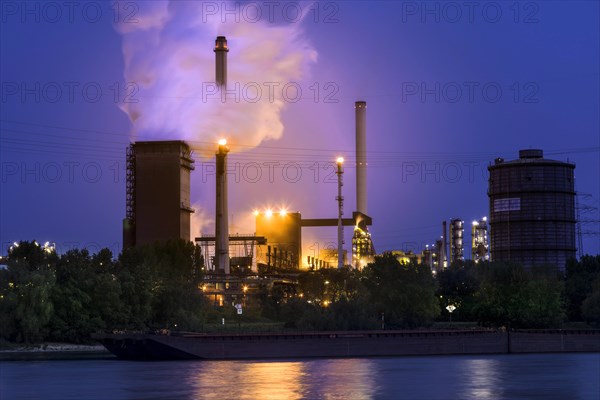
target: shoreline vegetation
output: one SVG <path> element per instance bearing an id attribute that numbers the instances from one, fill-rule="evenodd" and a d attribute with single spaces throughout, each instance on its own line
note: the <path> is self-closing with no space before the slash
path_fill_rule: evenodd
<path id="1" fill-rule="evenodd" d="M 0 268 L 0 350 L 13 348 L 36 349 L 31 343 L 46 343 L 45 354 L 61 348 L 50 343 L 72 343 L 76 345 L 95 345 L 90 335 L 100 332 L 129 332 L 178 331 L 222 333 L 280 331 L 285 332 L 430 329 L 504 328 L 508 330 L 521 329 L 583 329 L 600 327 L 600 256 L 585 256 L 578 260 L 570 260 L 562 272 L 555 265 L 526 268 L 518 264 L 491 262 L 475 263 L 468 261 L 453 264 L 434 275 L 427 265 L 402 262 L 390 253 L 383 254 L 361 270 L 338 268 L 301 271 L 261 271 L 259 275 L 235 271 L 233 277 L 258 282 L 251 290 L 236 295 L 235 302 L 243 303 L 243 314 L 239 315 L 230 298 L 221 304 L 204 293 L 204 260 L 200 247 L 183 241 L 175 241 L 125 250 L 115 258 L 107 248 L 91 255 L 87 250 L 74 249 L 60 255 L 37 244 L 23 241 L 10 247 L 5 261 L 6 268 Z M 286 274 L 288 283 L 277 283 L 264 277 L 271 273 Z"/>

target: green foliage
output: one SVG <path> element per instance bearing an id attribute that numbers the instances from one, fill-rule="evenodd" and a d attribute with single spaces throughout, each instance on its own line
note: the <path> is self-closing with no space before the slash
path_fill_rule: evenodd
<path id="1" fill-rule="evenodd" d="M 138 329 L 149 328 L 159 329 L 163 328 L 170 329 L 174 328 L 187 330 L 198 329 L 202 323 L 201 311 L 202 295 L 199 289 L 202 279 L 202 269 L 203 261 L 199 247 L 184 241 L 167 241 L 169 242 L 129 249 L 123 253 L 120 261 L 123 267 L 119 275 L 124 302 L 130 305 L 130 316 L 129 327 Z"/>
<path id="2" fill-rule="evenodd" d="M 305 330 L 359 330 L 380 328 L 383 313 L 386 328 L 410 328 L 430 326 L 447 304 L 454 304 L 457 308 L 453 315 L 455 321 L 477 321 L 482 325 L 534 328 L 559 327 L 564 320 L 567 308 L 570 316 L 585 319 L 589 324 L 600 326 L 600 257 L 585 256 L 580 262 L 570 261 L 565 279 L 552 268 L 525 269 L 519 265 L 499 263 L 458 263 L 433 276 L 427 266 L 412 264 L 402 264 L 391 254 L 380 256 L 361 271 L 347 268 L 297 272 L 298 284 L 265 281 L 255 296 L 244 297 L 244 314 L 239 316 L 230 304 L 220 307 L 204 300 L 201 287 L 204 261 L 199 248 L 182 240 L 128 249 L 120 254 L 117 261 L 107 248 L 92 255 L 86 250 L 72 250 L 60 256 L 32 242 L 22 242 L 9 250 L 7 268 L 0 270 L 0 339 L 12 342 L 35 342 L 45 340 L 88 342 L 91 333 L 101 330 L 152 329 L 203 330 L 206 326 L 219 330 L 255 324 Z M 224 317 L 228 326 L 220 325 Z M 448 321 L 445 311 L 441 320 Z"/>
<path id="3" fill-rule="evenodd" d="M 3 271 L 0 275 L 0 333 L 4 339 L 21 342 L 34 342 L 44 339 L 47 333 L 47 325 L 53 314 L 54 309 L 50 296 L 55 283 L 53 268 L 56 261 L 56 255 L 45 251 L 35 242 L 20 242 L 17 246 L 13 246 L 8 254 L 8 269 Z"/>
<path id="4" fill-rule="evenodd" d="M 600 276 L 598 276 L 593 283 L 591 292 L 582 303 L 582 315 L 585 321 L 592 326 L 600 328 Z"/>
<path id="5" fill-rule="evenodd" d="M 452 315 L 453 321 L 472 321 L 476 319 L 473 311 L 476 304 L 477 304 L 475 296 L 479 288 L 479 282 L 476 269 L 481 267 L 471 262 L 466 262 L 462 264 L 456 263 L 438 273 L 437 279 L 439 284 L 438 290 L 436 294 L 439 299 L 442 314 L 447 321 L 448 313 L 445 308 L 452 303 L 456 308 Z"/>
<path id="6" fill-rule="evenodd" d="M 593 288 L 593 283 L 600 275 L 600 256 L 595 256 L 585 255 L 579 261 L 572 259 L 568 261 L 566 271 L 566 286 L 567 308 L 568 316 L 571 321 L 580 321 L 583 319 L 582 312 L 582 306 L 585 299 L 592 294 Z"/>
<path id="7" fill-rule="evenodd" d="M 563 297 L 564 283 L 557 274 L 555 268 L 551 267 L 546 268 L 542 267 L 535 268 L 531 271 L 525 270 L 521 265 L 506 263 L 490 263 L 482 265 L 479 269 L 480 288 L 476 295 L 477 302 L 474 311 L 480 323 L 485 325 L 504 326 L 519 328 L 540 328 L 559 327 L 565 316 Z"/>
<path id="8" fill-rule="evenodd" d="M 430 271 L 426 266 L 411 264 L 400 264 L 396 258 L 390 254 L 376 257 L 374 263 L 369 264 L 363 271 L 363 282 L 369 294 L 369 302 L 377 311 L 385 316 L 386 326 L 408 328 L 429 326 L 440 313 L 439 303 L 435 296 L 437 284 Z"/>
<path id="9" fill-rule="evenodd" d="M 201 269 L 203 262 L 199 247 L 183 241 L 176 241 L 124 251 L 118 261 L 113 260 L 111 251 L 104 249 L 92 256 L 85 250 L 72 250 L 59 257 L 53 252 L 47 252 L 34 242 L 21 242 L 9 251 L 8 268 L 0 271 L 0 338 L 12 341 L 35 342 L 48 339 L 72 342 L 88 341 L 91 333 L 101 330 L 162 328 L 197 329 L 202 325 L 202 296 L 198 288 L 202 278 Z"/>

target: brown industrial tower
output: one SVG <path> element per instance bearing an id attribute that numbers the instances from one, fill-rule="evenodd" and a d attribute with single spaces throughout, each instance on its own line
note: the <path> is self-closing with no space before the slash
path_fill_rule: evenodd
<path id="1" fill-rule="evenodd" d="M 126 216 L 123 222 L 123 248 L 176 239 L 190 240 L 190 214 L 194 212 L 190 205 L 190 174 L 194 167 L 190 147 L 184 141 L 146 141 L 132 143 L 127 151 Z"/>

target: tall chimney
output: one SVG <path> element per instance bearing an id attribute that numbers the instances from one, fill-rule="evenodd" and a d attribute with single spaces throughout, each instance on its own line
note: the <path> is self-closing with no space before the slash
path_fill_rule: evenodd
<path id="1" fill-rule="evenodd" d="M 229 50 L 227 45 L 227 41 L 225 36 L 218 36 L 216 39 L 214 51 L 215 53 L 215 65 L 216 69 L 215 80 L 219 87 L 226 86 L 227 82 L 227 54 Z"/>
<path id="2" fill-rule="evenodd" d="M 219 141 L 219 146 L 216 155 L 216 209 L 215 232 L 215 270 L 223 269 L 226 275 L 230 275 L 229 248 L 228 215 L 227 171 L 227 162 L 226 157 L 229 150 L 226 140 L 223 139 Z"/>
<path id="3" fill-rule="evenodd" d="M 355 106 L 356 145 L 356 201 L 357 211 L 366 215 L 367 215 L 367 168 L 366 123 L 366 101 L 356 101 Z"/>
<path id="4" fill-rule="evenodd" d="M 342 194 L 343 178 L 343 165 L 344 159 L 341 157 L 339 157 L 336 162 L 337 166 L 338 186 L 338 194 L 336 197 L 338 204 L 338 246 L 337 250 L 338 254 L 338 269 L 342 269 L 344 267 L 343 252 L 343 246 L 344 242 L 343 237 L 343 226 L 342 222 L 343 212 L 343 198 Z"/>
<path id="5" fill-rule="evenodd" d="M 447 252 L 447 224 L 445 220 L 442 223 L 442 251 L 440 255 L 440 260 L 441 262 L 440 267 L 444 268 L 448 266 L 447 259 L 448 261 Z"/>

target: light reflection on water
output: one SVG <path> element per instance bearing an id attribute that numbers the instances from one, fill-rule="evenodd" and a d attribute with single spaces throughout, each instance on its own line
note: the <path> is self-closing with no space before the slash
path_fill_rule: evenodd
<path id="1" fill-rule="evenodd" d="M 465 381 L 463 394 L 465 398 L 487 400 L 495 399 L 503 396 L 500 391 L 502 387 L 501 382 L 501 368 L 500 361 L 495 359 L 467 359 L 465 363 L 463 374 Z"/>
<path id="2" fill-rule="evenodd" d="M 316 398 L 339 399 L 370 399 L 374 391 L 372 375 L 374 361 L 370 359 L 341 359 L 323 360 L 283 361 L 268 361 L 204 362 L 200 368 L 195 368 L 188 381 L 194 389 L 195 398 L 216 399 L 228 398 L 243 399 L 259 399 L 270 400 Z M 227 380 L 231 385 L 223 384 L 223 380 Z"/>
<path id="3" fill-rule="evenodd" d="M 0 399 L 220 399 L 242 400 L 247 399 L 324 399 L 328 400 L 349 399 L 527 399 L 600 399 L 600 353 L 576 354 L 558 354 L 444 356 L 347 359 L 331 359 L 255 361 L 132 362 L 112 360 L 3 362 L 0 366 Z"/>

